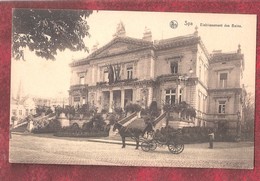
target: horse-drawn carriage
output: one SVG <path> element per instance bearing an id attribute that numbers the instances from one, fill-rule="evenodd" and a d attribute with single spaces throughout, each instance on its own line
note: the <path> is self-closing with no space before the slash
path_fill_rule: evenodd
<path id="1" fill-rule="evenodd" d="M 181 142 L 177 134 L 176 133 L 174 137 L 170 136 L 169 137 L 165 136 L 163 138 L 161 137 L 156 137 L 156 135 L 152 134 L 151 139 L 143 139 L 143 141 L 141 143 L 141 149 L 146 152 L 150 151 L 154 151 L 157 147 L 160 147 L 167 146 L 170 152 L 174 154 L 180 154 L 184 149 L 184 144 L 182 143 Z"/>
<path id="2" fill-rule="evenodd" d="M 157 147 L 161 147 L 165 145 L 166 145 L 171 153 L 176 154 L 183 152 L 184 148 L 184 144 L 182 143 L 180 138 L 181 136 L 180 132 L 167 129 L 162 129 L 164 130 L 154 132 L 151 125 L 147 124 L 149 125 L 143 130 L 142 130 L 135 128 L 128 128 L 124 126 L 119 123 L 115 123 L 113 129 L 113 131 L 118 130 L 118 132 L 122 139 L 122 148 L 125 148 L 125 137 L 129 137 L 136 141 L 136 149 L 138 149 L 140 140 L 141 142 L 141 149 L 146 152 L 155 150 Z M 150 136 L 148 136 L 144 138 L 145 133 Z"/>

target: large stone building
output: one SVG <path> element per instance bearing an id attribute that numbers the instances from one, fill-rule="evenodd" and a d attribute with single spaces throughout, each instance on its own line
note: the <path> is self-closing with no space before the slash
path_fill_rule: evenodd
<path id="1" fill-rule="evenodd" d="M 81 105 L 87 102 L 94 104 L 101 110 L 106 109 L 111 112 L 116 107 L 124 108 L 129 102 L 139 103 L 143 107 L 148 107 L 154 99 L 161 108 L 166 103 L 173 104 L 184 101 L 196 109 L 197 115 L 193 125 L 196 126 L 205 126 L 232 127 L 234 131 L 239 128 L 242 106 L 243 87 L 242 89 L 241 79 L 244 68 L 244 62 L 240 47 L 234 53 L 223 53 L 219 51 L 209 54 L 201 39 L 196 28 L 194 33 L 186 36 L 182 36 L 156 41 L 152 41 L 152 34 L 150 30 L 146 28 L 142 39 L 131 38 L 126 36 L 124 25 L 120 23 L 113 38 L 109 43 L 98 49 L 96 47 L 90 55 L 83 59 L 75 61 L 70 64 L 71 70 L 70 105 Z"/>

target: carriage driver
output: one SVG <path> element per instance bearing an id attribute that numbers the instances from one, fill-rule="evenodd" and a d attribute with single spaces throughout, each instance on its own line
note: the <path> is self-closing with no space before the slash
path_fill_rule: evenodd
<path id="1" fill-rule="evenodd" d="M 146 138 L 150 138 L 148 137 L 151 136 L 151 138 L 154 132 L 154 127 L 152 122 L 148 117 L 148 121 L 147 119 L 145 123 L 146 123 L 146 126 L 144 130 L 143 131 L 142 137 L 144 137 L 146 134 Z"/>

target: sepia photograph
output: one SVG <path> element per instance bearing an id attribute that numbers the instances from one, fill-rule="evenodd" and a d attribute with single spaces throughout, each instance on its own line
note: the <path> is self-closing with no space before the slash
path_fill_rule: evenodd
<path id="1" fill-rule="evenodd" d="M 256 15 L 242 14 L 188 13 L 133 11 L 29 9 L 13 9 L 12 26 L 12 49 L 11 74 L 9 163 L 44 164 L 89 165 L 201 168 L 248 169 L 254 169 L 255 82 L 256 52 Z"/>

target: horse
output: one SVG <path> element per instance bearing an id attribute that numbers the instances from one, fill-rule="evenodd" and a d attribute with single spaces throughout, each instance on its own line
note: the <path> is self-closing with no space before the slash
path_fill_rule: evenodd
<path id="1" fill-rule="evenodd" d="M 129 137 L 136 141 L 136 148 L 134 149 L 138 149 L 139 148 L 139 144 L 140 136 L 143 136 L 145 132 L 143 130 L 136 128 L 128 128 L 117 122 L 116 122 L 113 127 L 113 131 L 115 131 L 117 129 L 120 136 L 121 136 L 122 140 L 122 148 L 125 148 L 125 138 L 128 137 Z M 147 129 L 144 130 L 147 131 Z"/>

